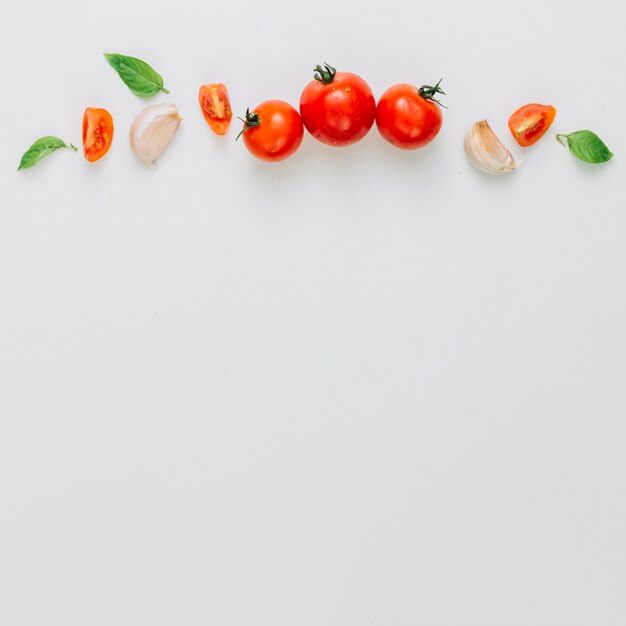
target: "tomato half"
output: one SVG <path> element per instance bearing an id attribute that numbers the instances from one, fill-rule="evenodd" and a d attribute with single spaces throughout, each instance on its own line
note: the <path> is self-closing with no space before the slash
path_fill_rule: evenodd
<path id="1" fill-rule="evenodd" d="M 300 112 L 304 126 L 317 139 L 323 143 L 336 147 L 348 146 L 360 140 L 368 133 L 374 122 L 376 114 L 376 102 L 369 86 L 360 76 L 346 72 L 338 72 L 331 66 L 325 64 L 315 68 L 314 80 L 305 87 L 300 97 Z"/>
<path id="2" fill-rule="evenodd" d="M 555 118 L 556 114 L 556 109 L 550 105 L 544 105 L 533 103 L 522 106 L 512 114 L 508 122 L 509 129 L 517 142 L 520 146 L 525 147 L 532 145 L 538 141 L 548 130 Z"/>
<path id="3" fill-rule="evenodd" d="M 224 84 L 208 84 L 200 87 L 198 97 L 201 109 L 205 119 L 213 131 L 217 134 L 222 136 L 226 134 L 229 128 L 232 117 L 232 111 L 227 89 Z"/>
<path id="4" fill-rule="evenodd" d="M 109 150 L 113 139 L 114 127 L 112 116 L 107 110 L 99 108 L 88 108 L 84 111 L 82 130 L 83 151 L 86 159 L 91 162 L 101 159 Z"/>
<path id="5" fill-rule="evenodd" d="M 243 138 L 244 144 L 251 154 L 264 161 L 280 161 L 289 157 L 298 149 L 302 142 L 304 132 L 301 118 L 297 111 L 288 103 L 280 100 L 268 100 L 255 107 L 252 112 L 247 111 L 243 129 L 240 134 Z"/>
<path id="6" fill-rule="evenodd" d="M 434 96 L 439 93 L 445 95 L 439 86 L 441 81 L 433 87 L 427 86 L 418 87 L 408 84 L 397 84 L 389 88 L 381 97 L 378 103 L 376 113 L 376 123 L 381 136 L 393 145 L 401 149 L 412 150 L 420 148 L 431 142 L 440 131 L 442 124 L 442 113 L 438 102 Z"/>

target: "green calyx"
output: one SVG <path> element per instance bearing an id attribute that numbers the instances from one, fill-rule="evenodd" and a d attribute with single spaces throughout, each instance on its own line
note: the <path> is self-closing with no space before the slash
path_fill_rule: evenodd
<path id="1" fill-rule="evenodd" d="M 337 70 L 325 62 L 324 63 L 323 68 L 321 65 L 317 65 L 314 69 L 314 79 L 319 81 L 326 85 L 332 83 L 336 74 Z"/>
<path id="2" fill-rule="evenodd" d="M 256 127 L 260 126 L 261 120 L 257 112 L 250 112 L 249 108 L 247 108 L 245 118 L 238 117 L 244 124 L 243 128 L 237 136 L 236 142 L 242 134 L 250 127 Z"/>
<path id="3" fill-rule="evenodd" d="M 419 88 L 419 95 L 424 99 L 432 101 L 445 108 L 448 108 L 444 105 L 435 97 L 437 94 L 446 95 L 444 91 L 440 87 L 442 80 L 441 78 L 434 86 L 425 85 Z"/>

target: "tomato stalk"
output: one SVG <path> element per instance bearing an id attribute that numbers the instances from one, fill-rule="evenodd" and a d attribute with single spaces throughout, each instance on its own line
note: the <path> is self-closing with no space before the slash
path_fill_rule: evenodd
<path id="1" fill-rule="evenodd" d="M 324 62 L 324 66 L 317 65 L 314 69 L 314 76 L 315 80 L 319 81 L 326 85 L 332 83 L 337 72 L 335 68 Z"/>
<path id="2" fill-rule="evenodd" d="M 260 126 L 261 120 L 259 116 L 256 112 L 250 112 L 249 107 L 246 111 L 245 118 L 237 117 L 244 123 L 244 127 L 236 137 L 236 142 L 240 137 L 248 128 L 252 127 L 256 127 Z"/>
<path id="3" fill-rule="evenodd" d="M 446 95 L 444 91 L 440 87 L 442 80 L 441 78 L 434 86 L 424 85 L 420 87 L 418 91 L 420 96 L 424 99 L 432 101 L 445 108 L 448 108 L 441 103 L 442 102 L 434 97 L 438 94 Z"/>

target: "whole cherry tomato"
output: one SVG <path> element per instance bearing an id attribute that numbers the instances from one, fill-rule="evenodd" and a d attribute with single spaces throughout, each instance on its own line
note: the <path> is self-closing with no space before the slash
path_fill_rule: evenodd
<path id="1" fill-rule="evenodd" d="M 525 147 L 532 145 L 538 141 L 548 130 L 555 118 L 556 114 L 556 109 L 552 106 L 533 103 L 522 106 L 512 114 L 508 122 L 509 129 L 517 142 L 520 146 Z"/>
<path id="2" fill-rule="evenodd" d="M 239 135 L 243 135 L 244 144 L 252 155 L 264 161 L 280 161 L 289 157 L 300 147 L 304 132 L 301 118 L 297 111 L 288 103 L 280 100 L 268 100 L 255 107 L 252 112 L 247 110 L 243 128 Z"/>
<path id="3" fill-rule="evenodd" d="M 97 161 L 107 153 L 112 143 L 114 131 L 113 118 L 107 110 L 99 108 L 88 108 L 84 111 L 82 130 L 83 151 L 86 159 L 91 162 Z"/>
<path id="4" fill-rule="evenodd" d="M 227 89 L 224 84 L 209 84 L 201 86 L 199 90 L 199 102 L 205 119 L 213 131 L 219 135 L 225 135 L 229 128 L 232 117 L 232 111 Z"/>
<path id="5" fill-rule="evenodd" d="M 325 63 L 324 67 L 317 65 L 314 71 L 314 80 L 309 83 L 302 92 L 300 100 L 300 113 L 305 127 L 316 139 L 330 146 L 341 147 L 351 145 L 363 138 L 373 125 L 376 113 L 376 103 L 371 90 L 367 83 L 357 75 L 346 72 L 337 72 L 335 68 Z"/>
<path id="6" fill-rule="evenodd" d="M 435 98 L 436 94 L 444 94 L 440 87 L 441 80 L 434 86 L 423 86 L 419 88 L 409 84 L 397 84 L 389 88 L 381 97 L 378 103 L 376 113 L 376 124 L 381 135 L 394 146 L 401 149 L 412 150 L 420 148 L 431 142 L 439 132 L 442 125 L 442 113 L 438 102 Z"/>

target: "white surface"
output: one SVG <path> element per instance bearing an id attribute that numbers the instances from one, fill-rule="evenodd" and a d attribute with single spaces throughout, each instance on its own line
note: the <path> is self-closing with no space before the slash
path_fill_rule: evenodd
<path id="1" fill-rule="evenodd" d="M 0 169 L 0 623 L 9 626 L 243 625 L 300 626 L 423 625 L 623 626 L 626 615 L 626 368 L 625 47 L 617 2 L 540 2 L 516 7 L 507 2 L 346 4 L 250 3 L 96 2 L 64 3 L 3 1 L 0 10 L 2 73 Z M 314 64 L 324 60 L 366 77 L 377 96 L 393 82 L 431 83 L 443 76 L 449 108 L 437 143 L 418 153 L 396 152 L 374 132 L 352 149 L 332 150 L 307 137 L 296 156 L 278 167 L 255 162 L 231 134 L 223 142 L 210 133 L 196 103 L 199 84 L 224 80 L 237 114 L 271 96 L 296 103 Z M 469 168 L 462 153 L 462 136 L 470 123 L 485 116 L 510 146 L 505 120 L 518 105 L 535 100 L 558 106 L 557 123 L 514 176 L 493 180 Z M 113 149 L 96 166 L 69 152 L 57 153 L 29 172 L 15 173 L 20 155 L 38 135 L 55 134 L 78 144 L 83 108 L 104 105 L 118 122 Z M 185 119 L 156 172 L 141 166 L 127 146 L 127 130 L 140 108 L 159 101 L 175 101 Z M 172 95 L 143 102 L 132 96 L 100 55 L 109 50 L 146 58 L 164 76 Z M 618 157 L 596 169 L 579 163 L 554 141 L 554 134 L 583 128 L 596 130 Z"/>

